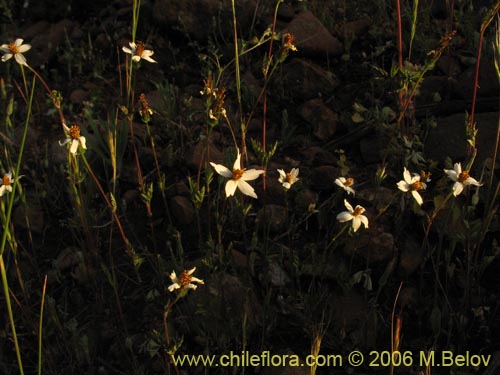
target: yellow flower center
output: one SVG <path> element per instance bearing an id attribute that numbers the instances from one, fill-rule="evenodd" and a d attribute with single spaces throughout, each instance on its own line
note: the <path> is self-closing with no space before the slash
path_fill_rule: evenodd
<path id="1" fill-rule="evenodd" d="M 9 176 L 8 175 L 4 175 L 2 179 L 3 185 L 7 186 L 11 185 L 11 180 Z"/>
<path id="2" fill-rule="evenodd" d="M 80 129 L 78 125 L 74 124 L 72 125 L 71 125 L 69 129 L 69 133 L 71 137 L 71 138 L 76 139 L 78 140 L 80 137 Z"/>
<path id="3" fill-rule="evenodd" d="M 8 48 L 12 54 L 16 54 L 19 53 L 19 50 L 17 46 L 14 42 L 10 42 L 12 43 L 9 43 Z"/>
<path id="4" fill-rule="evenodd" d="M 136 54 L 138 56 L 142 56 L 143 52 L 144 52 L 145 48 L 144 44 L 142 42 L 138 41 L 136 47 L 135 55 Z"/>
<path id="5" fill-rule="evenodd" d="M 242 168 L 244 169 L 234 169 L 232 172 L 232 179 L 235 180 L 239 180 L 243 175 L 246 169 L 247 168 Z"/>
<path id="6" fill-rule="evenodd" d="M 285 178 L 286 182 L 291 183 L 293 182 L 294 178 L 294 176 L 290 173 L 286 173 Z"/>
<path id="7" fill-rule="evenodd" d="M 466 170 L 462 172 L 461 172 L 458 177 L 458 182 L 462 183 L 466 181 L 470 176 L 469 177 L 469 172 L 470 171 Z"/>
<path id="8" fill-rule="evenodd" d="M 184 270 L 178 279 L 180 287 L 183 288 L 190 284 L 192 279 L 192 276 L 190 275 L 188 270 Z"/>
<path id="9" fill-rule="evenodd" d="M 413 191 L 417 191 L 422 190 L 424 189 L 423 184 L 421 181 L 416 181 L 410 185 L 410 189 Z"/>
<path id="10" fill-rule="evenodd" d="M 349 187 L 353 185 L 354 181 L 354 179 L 352 178 L 347 178 L 345 182 L 342 184 L 346 187 Z"/>
<path id="11" fill-rule="evenodd" d="M 364 211 L 363 207 L 359 206 L 357 206 L 354 211 L 352 215 L 354 216 L 358 216 L 362 214 Z"/>

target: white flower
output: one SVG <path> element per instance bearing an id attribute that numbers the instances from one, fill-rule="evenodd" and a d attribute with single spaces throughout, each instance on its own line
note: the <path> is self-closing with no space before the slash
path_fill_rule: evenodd
<path id="1" fill-rule="evenodd" d="M 358 204 L 354 210 L 350 204 L 345 198 L 344 203 L 348 211 L 344 211 L 337 215 L 337 220 L 341 222 L 346 222 L 352 220 L 352 227 L 355 233 L 362 224 L 368 229 L 368 218 L 362 214 L 365 212 L 365 208 L 359 205 Z"/>
<path id="2" fill-rule="evenodd" d="M 25 57 L 24 57 L 23 53 L 31 49 L 31 45 L 27 44 L 23 44 L 23 39 L 19 38 L 14 41 L 8 44 L 4 44 L 0 46 L 0 50 L 3 54 L 2 59 L 1 57 L 2 62 L 5 62 L 14 56 L 15 59 L 18 64 L 27 66 L 27 62 Z"/>
<path id="3" fill-rule="evenodd" d="M 291 173 L 285 173 L 283 169 L 278 169 L 279 175 L 280 173 L 279 181 L 286 190 L 290 189 L 293 184 L 297 182 L 300 179 L 297 177 L 299 173 L 299 169 L 297 168 L 292 168 L 290 172 Z"/>
<path id="4" fill-rule="evenodd" d="M 173 283 L 167 288 L 171 292 L 178 289 L 184 290 L 185 289 L 191 289 L 195 290 L 197 287 L 197 285 L 192 283 L 204 284 L 204 281 L 193 276 L 192 275 L 196 269 L 194 266 L 191 270 L 184 270 L 179 278 L 173 270 L 169 277 Z"/>
<path id="5" fill-rule="evenodd" d="M 210 163 L 217 173 L 224 177 L 229 179 L 225 186 L 226 197 L 234 195 L 237 188 L 245 195 L 255 198 L 258 198 L 253 188 L 246 181 L 256 180 L 264 171 L 254 169 L 246 170 L 245 168 L 241 169 L 241 155 L 238 149 L 237 151 L 237 157 L 234 163 L 232 171 L 222 165 L 211 162 Z"/>
<path id="6" fill-rule="evenodd" d="M 455 197 L 461 194 L 465 186 L 471 185 L 478 186 L 483 185 L 475 179 L 469 176 L 469 171 L 467 170 L 462 171 L 461 163 L 454 163 L 454 169 L 450 170 L 444 169 L 444 171 L 448 176 L 452 180 L 455 182 L 452 189 L 453 193 Z"/>
<path id="7" fill-rule="evenodd" d="M 126 47 L 122 47 L 122 49 L 125 53 L 133 55 L 132 56 L 132 60 L 136 62 L 138 62 L 142 59 L 152 63 L 156 63 L 157 62 L 150 57 L 154 54 L 154 51 L 145 49 L 145 47 L 143 43 L 138 41 L 137 44 L 133 42 L 129 42 L 129 44 L 130 48 Z"/>
<path id="8" fill-rule="evenodd" d="M 400 190 L 404 192 L 410 192 L 415 200 L 420 206 L 424 202 L 421 196 L 418 191 L 426 189 L 426 184 L 421 181 L 421 176 L 415 173 L 412 177 L 409 171 L 408 171 L 405 166 L 403 176 L 404 180 L 398 181 L 397 185 Z"/>
<path id="9" fill-rule="evenodd" d="M 4 194 L 8 192 L 12 192 L 12 183 L 14 182 L 12 178 L 12 174 L 13 173 L 9 172 L 2 177 L 0 189 L 0 197 L 4 195 Z"/>
<path id="10" fill-rule="evenodd" d="M 69 127 L 68 128 L 66 124 L 62 124 L 67 137 L 63 142 L 59 141 L 59 145 L 63 146 L 71 142 L 70 153 L 76 154 L 79 146 L 85 150 L 87 149 L 86 145 L 86 141 L 85 137 L 80 135 L 80 129 L 78 125 L 74 124 Z"/>
<path id="11" fill-rule="evenodd" d="M 351 187 L 354 183 L 354 179 L 352 178 L 351 178 L 340 177 L 335 180 L 335 184 L 339 186 L 345 190 L 348 194 L 352 194 L 355 195 L 355 192 L 353 188 Z"/>

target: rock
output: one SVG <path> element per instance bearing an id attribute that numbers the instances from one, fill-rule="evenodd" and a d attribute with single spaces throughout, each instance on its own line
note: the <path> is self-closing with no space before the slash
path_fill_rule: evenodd
<path id="1" fill-rule="evenodd" d="M 70 37 L 77 24 L 72 21 L 67 19 L 64 19 L 54 24 L 51 24 L 42 32 L 35 35 L 29 43 L 33 47 L 26 56 L 29 64 L 33 66 L 40 66 L 45 64 L 53 58 L 54 58 L 59 51 L 63 51 L 65 48 L 63 45 L 67 37 Z M 34 30 L 28 30 L 30 34 L 34 32 Z M 44 25 L 40 25 L 38 27 L 40 28 Z"/>
<path id="2" fill-rule="evenodd" d="M 178 195 L 173 197 L 169 202 L 171 213 L 175 222 L 181 225 L 187 225 L 193 223 L 195 215 L 194 207 L 193 207 L 192 203 L 188 197 Z"/>
<path id="3" fill-rule="evenodd" d="M 294 43 L 297 48 L 299 53 L 307 55 L 316 55 L 327 58 L 341 55 L 344 49 L 342 44 L 336 37 L 332 36 L 326 27 L 309 11 L 305 11 L 300 13 L 286 26 L 285 31 L 290 33 L 296 38 Z"/>
<path id="4" fill-rule="evenodd" d="M 363 230 L 355 241 L 348 241 L 344 249 L 344 253 L 349 256 L 358 255 L 366 259 L 370 262 L 382 262 L 392 258 L 394 251 L 394 238 L 391 233 L 385 232 L 380 228 L 370 228 L 370 230 Z"/>
<path id="5" fill-rule="evenodd" d="M 302 151 L 303 157 L 312 165 L 335 165 L 338 160 L 334 154 L 318 146 L 312 146 Z"/>
<path id="6" fill-rule="evenodd" d="M 312 182 L 311 187 L 316 191 L 325 190 L 329 190 L 333 189 L 335 180 L 338 176 L 338 168 L 328 165 L 320 166 L 313 169 L 311 178 Z"/>
<path id="7" fill-rule="evenodd" d="M 200 164 L 206 162 L 206 153 L 207 149 L 206 142 L 202 140 L 193 147 L 188 154 L 187 162 L 189 167 L 196 170 L 200 167 Z M 215 146 L 211 143 L 209 143 L 209 162 L 214 162 L 218 164 L 222 163 L 223 159 L 223 153 Z"/>
<path id="8" fill-rule="evenodd" d="M 304 103 L 299 109 L 299 113 L 301 117 L 314 127 L 313 133 L 319 140 L 327 140 L 335 134 L 339 117 L 337 113 L 328 108 L 321 98 L 315 98 L 317 99 L 312 99 Z"/>
<path id="9" fill-rule="evenodd" d="M 88 91 L 81 89 L 76 89 L 71 92 L 71 93 L 69 97 L 70 102 L 74 104 L 81 104 L 85 101 L 86 101 L 90 98 L 90 94 Z"/>
<path id="10" fill-rule="evenodd" d="M 297 58 L 292 58 L 289 63 L 286 63 L 284 68 L 287 73 L 281 82 L 283 85 L 284 90 L 291 98 L 299 98 L 306 100 L 318 97 L 323 95 L 327 96 L 332 93 L 338 84 L 332 73 L 325 70 L 316 64 Z"/>
<path id="11" fill-rule="evenodd" d="M 467 159 L 467 148 L 465 130 L 465 115 L 461 113 L 438 119 L 437 126 L 430 130 L 424 146 L 425 157 L 439 161 L 443 161 L 446 157 L 450 157 L 454 162 Z M 481 166 L 485 159 L 492 156 L 497 136 L 498 116 L 498 112 L 486 112 L 484 113 L 476 113 L 474 120 L 476 122 L 478 131 L 476 142 L 478 146 L 475 164 L 477 166 Z M 500 159 L 500 151 L 498 157 Z"/>
<path id="12" fill-rule="evenodd" d="M 401 276 L 407 277 L 414 273 L 418 269 L 422 263 L 424 259 L 424 255 L 425 251 L 420 244 L 417 243 L 413 238 L 409 237 L 404 237 L 401 246 L 400 245 L 401 252 L 399 260 L 398 271 Z"/>
<path id="13" fill-rule="evenodd" d="M 371 136 L 362 138 L 359 143 L 360 153 L 361 151 L 361 156 L 365 164 L 374 164 L 379 163 L 382 159 L 382 153 L 386 145 L 384 143 L 380 138 L 380 137 L 372 134 Z"/>
<path id="14" fill-rule="evenodd" d="M 370 17 L 366 17 L 356 20 L 350 21 L 342 25 L 338 30 L 337 35 L 343 35 L 351 41 L 356 40 L 367 33 L 372 23 Z"/>
<path id="15" fill-rule="evenodd" d="M 308 212 L 311 205 L 316 205 L 318 202 L 318 195 L 314 191 L 306 189 L 304 189 L 299 191 L 295 197 L 295 208 L 300 214 Z"/>
<path id="16" fill-rule="evenodd" d="M 257 223 L 263 228 L 269 228 L 272 232 L 276 233 L 284 231 L 287 227 L 287 220 L 288 216 L 286 208 L 282 206 L 275 204 L 268 204 L 259 211 L 257 217 Z"/>
<path id="17" fill-rule="evenodd" d="M 478 97 L 488 97 L 497 96 L 499 92 L 499 83 L 494 64 L 493 59 L 481 59 L 479 73 L 479 77 L 477 93 Z M 476 69 L 475 64 L 468 68 L 457 78 L 458 82 L 458 89 L 462 94 L 464 98 L 468 101 L 472 100 Z"/>
<path id="18" fill-rule="evenodd" d="M 185 0 L 181 1 L 171 0 L 154 0 L 153 15 L 154 20 L 160 27 L 164 26 L 170 28 L 174 28 L 190 35 L 193 39 L 203 41 L 207 40 L 209 35 L 226 30 L 232 30 L 233 20 L 231 8 L 231 4 L 229 0 Z M 249 30 L 251 26 L 257 4 L 255 0 L 240 0 L 235 2 L 237 23 L 240 30 Z M 220 29 L 214 30 L 214 24 L 217 24 Z"/>

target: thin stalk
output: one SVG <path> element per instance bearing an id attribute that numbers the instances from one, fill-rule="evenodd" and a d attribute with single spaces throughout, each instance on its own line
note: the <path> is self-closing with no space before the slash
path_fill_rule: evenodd
<path id="1" fill-rule="evenodd" d="M 245 136 L 246 130 L 243 121 L 241 93 L 241 80 L 240 75 L 239 52 L 236 15 L 235 4 L 235 0 L 231 0 L 233 20 L 233 35 L 234 39 L 235 61 L 236 87 L 237 94 L 237 98 L 239 113 L 239 117 L 241 126 L 242 136 L 242 145 L 241 145 L 243 157 L 247 157 L 246 143 Z"/>
<path id="2" fill-rule="evenodd" d="M 479 72 L 483 41 L 485 32 L 489 25 L 493 20 L 495 15 L 497 14 L 500 9 L 500 0 L 498 0 L 495 5 L 492 9 L 487 15 L 481 26 L 479 39 L 478 44 L 477 58 L 475 74 L 472 102 L 470 117 L 469 128 L 471 130 L 473 129 L 474 123 L 475 108 L 477 95 L 477 90 L 479 86 Z M 469 151 L 471 151 L 470 146 L 469 147 Z"/>
<path id="3" fill-rule="evenodd" d="M 19 368 L 20 374 L 24 375 L 23 365 L 22 361 L 21 352 L 19 345 L 11 303 L 6 270 L 3 258 L 3 255 L 6 244 L 9 225 L 12 213 L 13 205 L 17 188 L 17 183 L 23 155 L 30 120 L 32 111 L 32 106 L 36 82 L 34 78 L 33 80 L 31 92 L 28 103 L 27 114 L 17 162 L 16 169 L 14 176 L 15 181 L 10 197 L 6 217 L 5 226 L 1 240 L 0 251 L 0 271 L 5 299 L 6 301 L 7 309 L 15 346 L 16 356 Z"/>
<path id="4" fill-rule="evenodd" d="M 44 305 L 46 292 L 47 280 L 47 274 L 44 279 L 44 282 L 42 290 L 42 297 L 40 311 L 39 327 L 38 348 L 38 375 L 41 375 L 42 371 L 42 339 L 43 327 Z"/>

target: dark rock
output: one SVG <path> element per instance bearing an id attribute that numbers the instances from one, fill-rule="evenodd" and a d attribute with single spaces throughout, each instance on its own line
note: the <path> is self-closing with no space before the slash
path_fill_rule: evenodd
<path id="1" fill-rule="evenodd" d="M 332 93 L 338 84 L 333 74 L 325 70 L 319 66 L 311 62 L 306 61 L 302 59 L 295 58 L 286 63 L 284 68 L 287 73 L 283 78 L 282 83 L 285 91 L 291 98 L 300 98 L 304 100 L 315 98 L 322 95 L 328 95 Z"/>
<path id="2" fill-rule="evenodd" d="M 257 219 L 258 224 L 261 226 L 269 227 L 270 230 L 275 233 L 284 231 L 287 227 L 287 221 L 288 215 L 287 210 L 285 207 L 275 204 L 268 204 L 258 212 Z"/>
<path id="3" fill-rule="evenodd" d="M 455 161 L 465 160 L 467 157 L 467 149 L 465 129 L 465 114 L 455 114 L 450 116 L 438 119 L 437 127 L 430 130 L 424 146 L 425 156 L 433 160 L 441 161 L 448 157 Z M 474 120 L 477 125 L 478 132 L 476 141 L 477 145 L 477 152 L 475 165 L 481 165 L 486 158 L 492 156 L 496 140 L 499 115 L 497 112 L 487 112 L 485 113 L 476 113 Z"/>
<path id="4" fill-rule="evenodd" d="M 402 241 L 400 248 L 401 252 L 399 261 L 398 270 L 399 274 L 403 276 L 403 277 L 407 277 L 414 273 L 418 269 L 422 263 L 424 259 L 425 250 L 413 238 L 407 237 Z"/>
<path id="5" fill-rule="evenodd" d="M 304 103 L 299 109 L 299 113 L 301 117 L 314 127 L 313 133 L 319 140 L 326 140 L 335 134 L 339 117 L 337 113 L 328 108 L 321 98 L 315 98 L 317 99 L 312 99 Z"/>
<path id="6" fill-rule="evenodd" d="M 332 57 L 341 55 L 343 52 L 343 45 L 336 37 L 332 36 L 328 30 L 311 11 L 306 11 L 298 14 L 288 25 L 284 31 L 291 33 L 295 38 L 295 44 L 300 54 L 311 55 L 317 55 L 323 57 Z"/>
<path id="7" fill-rule="evenodd" d="M 334 181 L 338 176 L 338 168 L 328 165 L 320 166 L 313 169 L 311 179 L 312 180 L 311 187 L 315 190 L 328 190 L 333 189 L 334 185 Z"/>
<path id="8" fill-rule="evenodd" d="M 303 158 L 308 161 L 310 165 L 335 165 L 338 160 L 334 154 L 318 146 L 312 146 L 302 151 Z"/>
<path id="9" fill-rule="evenodd" d="M 481 59 L 479 73 L 479 77 L 477 93 L 478 97 L 482 97 L 497 96 L 499 92 L 499 82 L 494 65 L 493 59 Z M 476 70 L 475 64 L 465 70 L 458 78 L 458 90 L 463 93 L 463 95 L 467 101 L 472 100 Z"/>
<path id="10" fill-rule="evenodd" d="M 187 225 L 193 222 L 195 217 L 195 213 L 194 208 L 190 199 L 184 196 L 179 195 L 172 198 L 169 202 L 170 209 L 173 217 L 176 223 L 183 225 Z"/>
<path id="11" fill-rule="evenodd" d="M 196 170 L 200 167 L 201 163 L 207 162 L 207 145 L 205 141 L 200 141 L 194 146 L 188 154 L 187 162 L 189 167 Z M 223 157 L 223 153 L 215 146 L 211 143 L 209 143 L 209 158 L 208 162 L 213 162 L 218 164 L 222 163 Z"/>
<path id="12" fill-rule="evenodd" d="M 349 256 L 356 255 L 360 256 L 371 262 L 381 262 L 392 258 L 394 251 L 394 239 L 391 233 L 386 232 L 379 228 L 372 228 L 369 230 L 364 230 L 364 226 L 358 231 L 362 232 L 357 236 L 356 241 L 349 241 L 344 249 L 344 253 Z"/>
<path id="13" fill-rule="evenodd" d="M 222 1 L 218 0 L 185 0 L 181 1 L 161 0 L 155 0 L 153 16 L 155 21 L 161 26 L 178 29 L 190 35 L 197 40 L 207 40 L 209 36 L 215 32 L 219 33 L 224 30 L 232 30 L 232 24 L 233 20 L 231 8 L 231 3 L 227 0 Z M 246 30 L 250 29 L 254 14 L 257 5 L 256 0 L 240 0 L 235 3 L 238 26 L 240 30 Z M 214 26 L 214 19 L 219 21 L 215 23 L 219 25 L 222 30 L 214 30 Z"/>

